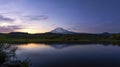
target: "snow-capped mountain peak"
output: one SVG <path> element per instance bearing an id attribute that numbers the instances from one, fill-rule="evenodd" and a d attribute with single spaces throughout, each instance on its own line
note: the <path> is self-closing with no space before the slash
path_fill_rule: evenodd
<path id="1" fill-rule="evenodd" d="M 54 33 L 63 34 L 71 34 L 75 33 L 64 29 L 60 27 L 56 28 L 54 30 L 50 31 L 50 33 Z"/>

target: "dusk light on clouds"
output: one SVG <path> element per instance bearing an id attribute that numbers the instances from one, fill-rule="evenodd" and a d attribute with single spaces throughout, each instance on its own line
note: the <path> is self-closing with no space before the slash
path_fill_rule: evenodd
<path id="1" fill-rule="evenodd" d="M 120 26 L 119 27 L 120 23 L 120 0 L 0 0 L 0 32 L 6 32 L 4 33 L 11 32 L 19 32 L 38 33 L 42 33 L 47 32 L 57 27 L 62 27 L 69 30 L 77 32 L 96 33 L 108 32 L 115 33 L 119 32 Z"/>

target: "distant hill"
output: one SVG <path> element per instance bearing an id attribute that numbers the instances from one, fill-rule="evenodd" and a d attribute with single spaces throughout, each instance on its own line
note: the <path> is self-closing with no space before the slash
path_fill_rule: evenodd
<path id="1" fill-rule="evenodd" d="M 102 35 L 106 35 L 107 36 L 111 35 L 111 33 L 105 32 L 103 32 Z"/>
<path id="2" fill-rule="evenodd" d="M 27 34 L 29 33 L 23 32 L 12 32 L 8 34 L 20 35 Z"/>
<path id="3" fill-rule="evenodd" d="M 60 27 L 56 28 L 53 30 L 47 33 L 51 33 L 60 34 L 75 34 L 75 32 L 69 31 Z"/>

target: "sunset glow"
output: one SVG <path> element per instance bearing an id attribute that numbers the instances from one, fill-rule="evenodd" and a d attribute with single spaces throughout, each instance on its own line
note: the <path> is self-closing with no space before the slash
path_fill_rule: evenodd
<path id="1" fill-rule="evenodd" d="M 29 49 L 30 49 L 43 48 L 47 47 L 46 46 L 45 44 L 41 44 L 29 43 L 30 44 L 25 44 L 17 46 L 20 48 Z"/>
<path id="2" fill-rule="evenodd" d="M 119 5 L 120 7 L 120 1 L 118 0 L 112 1 L 114 0 L 84 0 L 86 1 L 82 0 L 0 0 L 0 28 L 1 28 L 0 32 L 14 32 L 18 31 L 20 32 L 37 33 L 44 33 L 49 31 L 57 27 L 61 27 L 75 32 L 92 33 L 97 33 L 108 32 L 117 33 L 120 28 L 120 20 L 119 18 L 120 14 L 120 10 Z"/>

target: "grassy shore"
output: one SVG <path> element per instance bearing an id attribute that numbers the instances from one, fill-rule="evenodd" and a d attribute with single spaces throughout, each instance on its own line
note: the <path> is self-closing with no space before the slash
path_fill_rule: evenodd
<path id="1" fill-rule="evenodd" d="M 17 33 L 13 33 L 11 34 L 0 34 L 0 42 L 3 43 L 32 43 L 30 42 L 35 43 L 106 43 L 110 44 L 108 43 L 116 44 L 120 44 L 120 34 L 31 34 Z"/>
<path id="2" fill-rule="evenodd" d="M 73 43 L 86 44 L 94 43 L 105 44 L 105 43 L 108 44 L 120 44 L 120 40 L 68 40 L 54 39 L 6 39 L 4 40 L 0 40 L 1 43 Z"/>

